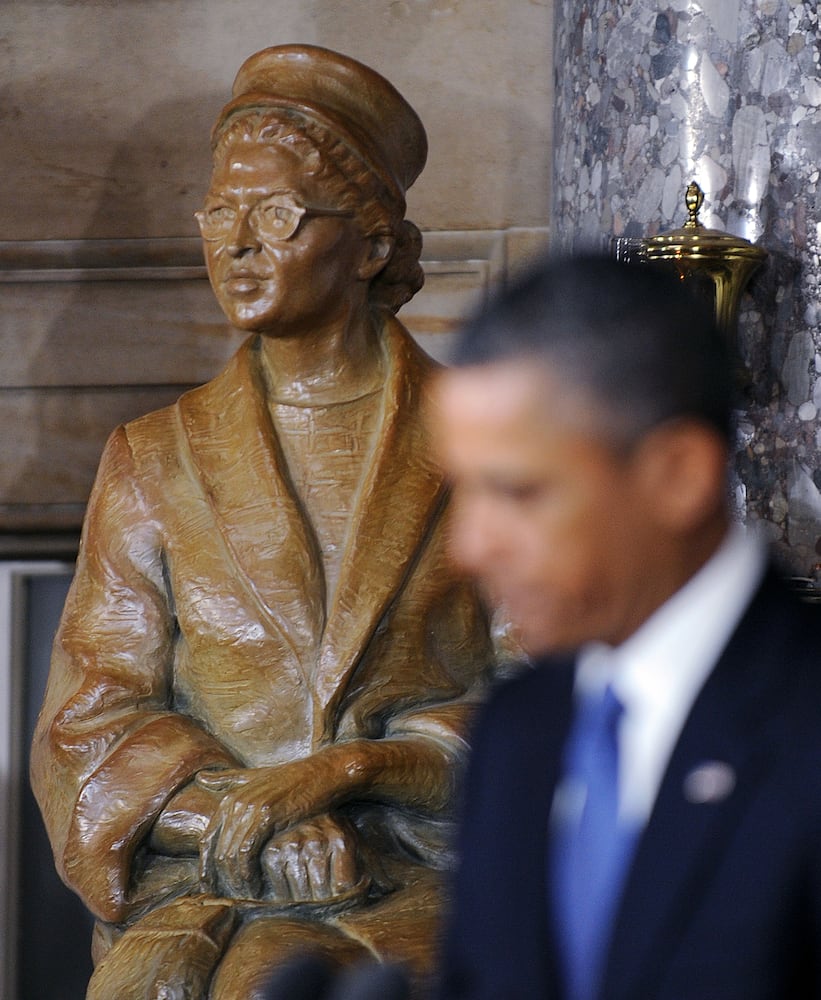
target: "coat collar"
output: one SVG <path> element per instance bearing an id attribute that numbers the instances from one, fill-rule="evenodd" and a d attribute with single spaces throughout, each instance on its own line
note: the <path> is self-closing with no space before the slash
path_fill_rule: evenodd
<path id="1" fill-rule="evenodd" d="M 435 520 L 444 503 L 446 492 L 443 476 L 434 463 L 421 412 L 424 384 L 436 365 L 417 346 L 397 321 L 390 319 L 385 327 L 384 340 L 389 365 L 379 437 L 354 511 L 341 571 L 322 641 L 317 678 L 318 691 L 329 725 L 347 682 L 367 642 L 388 614 L 392 603 L 402 589 L 420 553 L 432 533 Z"/>
<path id="2" fill-rule="evenodd" d="M 215 515 L 229 558 L 244 578 L 260 612 L 288 643 L 315 691 L 318 725 L 327 735 L 344 686 L 369 639 L 402 586 L 431 529 L 431 522 L 444 500 L 444 481 L 431 460 L 420 415 L 423 382 L 435 364 L 422 352 L 393 317 L 387 318 L 381 335 L 388 364 L 381 427 L 360 495 L 332 607 L 326 610 L 320 553 L 287 477 L 281 448 L 267 409 L 259 363 L 257 336 L 245 342 L 220 377 L 182 396 L 176 407 L 193 474 L 198 478 Z"/>
<path id="3" fill-rule="evenodd" d="M 683 933 L 725 851 L 747 802 L 773 759 L 771 722 L 787 690 L 787 672 L 772 668 L 782 662 L 794 615 L 790 613 L 777 581 L 770 576 L 760 588 L 695 703 L 670 760 L 652 814 L 637 847 L 614 928 L 601 996 L 613 999 L 655 995 L 656 986 L 671 958 L 670 952 Z M 708 783 L 701 791 L 695 781 L 706 774 L 713 777 L 713 790 Z"/>

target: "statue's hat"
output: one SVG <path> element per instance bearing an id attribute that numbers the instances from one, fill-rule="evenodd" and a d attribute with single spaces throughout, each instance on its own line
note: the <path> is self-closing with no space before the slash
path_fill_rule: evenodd
<path id="1" fill-rule="evenodd" d="M 318 121 L 347 143 L 394 192 L 402 197 L 424 167 L 427 153 L 426 133 L 416 113 L 391 83 L 374 70 L 349 57 L 325 48 L 310 45 L 293 44 L 266 48 L 250 56 L 239 69 L 233 85 L 233 98 L 222 110 L 211 133 L 215 143 L 225 126 L 236 114 L 251 108 L 283 108 L 299 111 Z"/>

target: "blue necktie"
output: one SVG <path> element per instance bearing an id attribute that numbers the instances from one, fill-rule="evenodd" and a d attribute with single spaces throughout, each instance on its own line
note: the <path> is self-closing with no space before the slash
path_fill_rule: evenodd
<path id="1" fill-rule="evenodd" d="M 604 692 L 583 700 L 577 711 L 565 750 L 562 800 L 563 806 L 553 818 L 550 855 L 552 900 L 568 1000 L 593 1000 L 598 992 L 613 917 L 637 833 L 637 827 L 618 824 L 618 724 L 623 708 L 609 685 Z"/>

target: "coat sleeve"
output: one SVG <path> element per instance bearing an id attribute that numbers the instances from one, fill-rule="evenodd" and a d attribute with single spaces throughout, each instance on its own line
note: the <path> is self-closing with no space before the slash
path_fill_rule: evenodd
<path id="1" fill-rule="evenodd" d="M 385 812 L 384 822 L 404 851 L 434 869 L 448 869 L 453 862 L 452 847 L 454 813 L 463 771 L 469 752 L 469 737 L 475 712 L 495 674 L 496 663 L 485 610 L 473 586 L 453 572 L 444 547 L 445 522 L 440 518 L 431 525 L 427 543 L 397 602 L 385 617 L 370 646 L 368 656 L 349 691 L 355 732 L 371 731 L 374 719 L 383 719 L 384 727 L 374 735 L 438 751 L 443 763 L 437 773 L 442 785 L 438 799 L 448 804 L 432 813 L 395 807 Z M 390 677 L 390 703 L 384 703 L 385 677 Z"/>
<path id="2" fill-rule="evenodd" d="M 203 768 L 235 765 L 236 761 L 207 731 L 174 710 L 171 682 L 176 628 L 173 606 L 164 583 L 162 530 L 137 487 L 133 459 L 124 428 L 117 429 L 107 443 L 89 503 L 75 576 L 55 641 L 50 676 L 32 747 L 31 780 L 49 833 L 58 871 L 98 917 L 108 921 L 125 921 L 139 904 L 134 889 L 135 870 L 151 868 L 142 848 L 151 826 L 169 798 Z"/>

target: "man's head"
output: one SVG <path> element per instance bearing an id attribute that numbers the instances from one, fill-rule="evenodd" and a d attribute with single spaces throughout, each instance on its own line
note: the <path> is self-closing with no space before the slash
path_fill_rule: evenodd
<path id="1" fill-rule="evenodd" d="M 621 643 L 704 563 L 726 532 L 725 481 L 732 403 L 732 375 L 726 347 L 705 307 L 691 297 L 674 276 L 601 258 L 577 258 L 546 264 L 507 290 L 465 329 L 453 365 L 434 384 L 435 427 L 441 460 L 454 485 L 452 551 L 458 562 L 484 584 L 492 601 L 503 604 L 532 653 L 571 649 L 589 640 Z"/>

